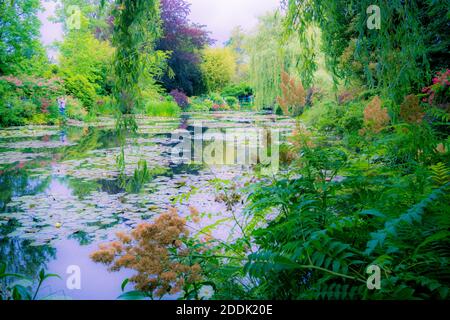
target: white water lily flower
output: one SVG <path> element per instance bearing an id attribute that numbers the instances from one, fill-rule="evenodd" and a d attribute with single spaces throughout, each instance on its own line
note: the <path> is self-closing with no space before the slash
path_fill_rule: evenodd
<path id="1" fill-rule="evenodd" d="M 209 299 L 214 295 L 214 290 L 212 286 L 208 285 L 204 286 L 202 286 L 200 290 L 198 295 L 200 299 L 208 300 Z"/>

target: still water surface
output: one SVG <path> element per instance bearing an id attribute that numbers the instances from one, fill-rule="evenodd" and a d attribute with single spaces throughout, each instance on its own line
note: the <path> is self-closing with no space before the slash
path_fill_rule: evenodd
<path id="1" fill-rule="evenodd" d="M 226 180 L 229 187 L 239 191 L 254 180 L 252 167 L 240 165 L 228 166 L 222 165 L 212 166 L 173 163 L 171 155 L 174 145 L 172 134 L 180 130 L 199 132 L 195 127 L 201 126 L 200 135 L 193 139 L 202 139 L 207 135 L 219 137 L 228 128 L 246 129 L 259 127 L 280 130 L 283 136 L 289 133 L 294 125 L 290 120 L 276 116 L 254 113 L 218 113 L 209 115 L 195 114 L 183 115 L 180 119 L 139 118 L 139 130 L 136 135 L 128 137 L 125 147 L 125 172 L 130 182 L 126 187 L 119 182 L 117 160 L 120 148 L 112 119 L 104 119 L 95 125 L 71 124 L 63 128 L 54 126 L 38 126 L 11 128 L 0 130 L 0 252 L 1 260 L 7 263 L 9 271 L 22 273 L 35 277 L 41 268 L 45 268 L 47 272 L 59 274 L 62 279 L 52 278 L 47 281 L 40 294 L 41 298 L 52 295 L 74 299 L 116 299 L 121 293 L 120 285 L 132 272 L 127 270 L 111 273 L 102 265 L 93 263 L 88 256 L 102 243 L 112 240 L 117 231 L 127 231 L 144 221 L 149 221 L 169 207 L 176 207 L 180 215 L 189 216 L 189 206 L 195 206 L 202 214 L 201 223 L 188 222 L 192 233 L 219 220 L 223 220 L 219 227 L 212 231 L 212 235 L 225 241 L 240 234 L 231 217 L 240 214 L 245 203 L 245 196 L 231 208 L 218 199 L 217 181 Z M 72 264 L 81 268 L 81 290 L 67 290 L 66 281 L 69 276 L 66 271 Z M 152 179 L 141 183 L 132 180 L 135 170 L 142 159 L 146 161 Z M 187 199 L 181 195 L 190 195 Z"/>

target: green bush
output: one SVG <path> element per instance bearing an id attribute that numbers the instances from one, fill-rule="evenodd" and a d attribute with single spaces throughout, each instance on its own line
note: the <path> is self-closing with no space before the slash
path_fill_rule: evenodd
<path id="1" fill-rule="evenodd" d="M 27 100 L 22 100 L 16 97 L 11 98 L 0 101 L 0 126 L 4 127 L 13 126 L 19 126 L 27 124 L 30 119 L 37 113 L 37 107 L 31 101 Z"/>
<path id="2" fill-rule="evenodd" d="M 316 128 L 322 131 L 322 130 L 329 131 L 335 129 L 337 126 L 337 121 L 343 113 L 344 109 L 338 105 L 333 101 L 324 101 L 318 104 L 317 104 L 311 108 L 306 109 L 302 116 L 302 120 L 308 125 Z"/>
<path id="3" fill-rule="evenodd" d="M 49 121 L 49 120 L 46 114 L 40 113 L 36 113 L 38 114 L 34 114 L 28 122 L 29 124 L 38 125 L 44 125 L 48 123 Z"/>
<path id="4" fill-rule="evenodd" d="M 363 126 L 363 115 L 365 104 L 360 102 L 359 103 L 355 102 L 357 103 L 352 103 L 348 106 L 343 109 L 343 114 L 338 120 L 338 129 L 341 133 L 345 133 L 358 132 Z"/>
<path id="5" fill-rule="evenodd" d="M 87 111 L 79 100 L 70 96 L 66 98 L 66 116 L 71 119 L 79 120 L 81 121 L 85 119 L 88 113 Z"/>
<path id="6" fill-rule="evenodd" d="M 233 109 L 239 109 L 239 101 L 236 97 L 230 96 L 226 97 L 224 99 L 227 105 L 231 107 Z"/>
<path id="7" fill-rule="evenodd" d="M 252 95 L 253 95 L 253 89 L 248 84 L 244 83 L 239 83 L 241 84 L 234 84 L 226 87 L 222 90 L 221 95 L 225 97 L 228 96 L 232 96 L 239 99 L 240 98 L 246 97 Z"/>
<path id="8" fill-rule="evenodd" d="M 90 117 L 97 115 L 115 115 L 117 112 L 117 108 L 116 108 L 114 100 L 109 96 L 102 96 L 96 105 L 94 109 L 89 112 L 88 112 Z"/>
<path id="9" fill-rule="evenodd" d="M 204 99 L 206 100 L 203 100 L 201 104 L 205 106 L 204 107 L 208 109 L 209 110 L 211 110 L 214 105 L 214 102 L 213 101 L 209 99 Z"/>
<path id="10" fill-rule="evenodd" d="M 56 101 L 57 97 L 63 95 L 64 91 L 59 78 L 47 79 L 24 75 L 22 76 L 6 76 L 0 77 L 0 101 L 1 115 L 0 126 L 7 126 L 33 124 L 48 124 L 57 123 L 59 116 L 58 107 Z"/>
<path id="11" fill-rule="evenodd" d="M 189 111 L 200 112 L 207 112 L 209 111 L 211 107 L 205 103 L 203 103 L 191 102 L 190 106 Z"/>
<path id="12" fill-rule="evenodd" d="M 208 97 L 208 99 L 212 101 L 214 105 L 215 104 L 219 104 L 220 105 L 225 103 L 224 99 L 223 98 L 220 94 L 216 93 L 210 93 Z"/>
<path id="13" fill-rule="evenodd" d="M 96 104 L 97 96 L 95 88 L 91 82 L 87 78 L 82 75 L 72 75 L 66 79 L 64 84 L 66 89 L 68 93 L 72 95 L 78 99 L 82 102 L 84 107 L 89 111 L 94 110 Z"/>

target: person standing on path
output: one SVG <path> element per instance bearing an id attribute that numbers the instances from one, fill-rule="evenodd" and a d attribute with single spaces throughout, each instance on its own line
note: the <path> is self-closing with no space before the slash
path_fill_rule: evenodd
<path id="1" fill-rule="evenodd" d="M 66 102 L 64 97 L 60 97 L 57 99 L 59 110 L 60 115 L 63 121 L 65 121 L 65 110 Z"/>

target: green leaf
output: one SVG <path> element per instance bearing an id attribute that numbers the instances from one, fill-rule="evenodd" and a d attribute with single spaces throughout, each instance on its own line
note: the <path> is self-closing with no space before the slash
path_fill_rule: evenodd
<path id="1" fill-rule="evenodd" d="M 49 278 L 54 277 L 61 279 L 61 277 L 57 274 L 44 274 L 42 279 L 40 275 L 41 282 L 42 281 L 43 281 Z"/>
<path id="2" fill-rule="evenodd" d="M 21 285 L 15 285 L 13 288 L 12 295 L 14 300 L 31 300 L 31 295 L 29 289 Z"/>
<path id="3" fill-rule="evenodd" d="M 140 291 L 130 291 L 120 295 L 117 299 L 122 300 L 143 300 L 148 299 L 148 296 L 144 293 Z"/>
<path id="4" fill-rule="evenodd" d="M 374 216 L 385 219 L 387 217 L 382 213 L 379 211 L 375 209 L 371 209 L 367 210 L 364 210 L 359 213 L 362 215 L 369 215 Z"/>
<path id="5" fill-rule="evenodd" d="M 336 260 L 334 261 L 333 262 L 333 271 L 335 272 L 339 272 L 340 264 L 340 262 Z"/>
<path id="6" fill-rule="evenodd" d="M 446 230 L 442 230 L 428 237 L 418 246 L 417 247 L 414 252 L 414 255 L 418 255 L 417 254 L 421 248 L 432 242 L 433 242 L 445 239 L 449 237 L 450 237 L 450 232 Z"/>
<path id="7" fill-rule="evenodd" d="M 121 286 L 121 290 L 123 293 L 126 286 L 129 282 L 129 278 L 127 278 L 122 282 Z"/>
<path id="8" fill-rule="evenodd" d="M 0 278 L 14 277 L 17 278 L 25 279 L 27 277 L 25 276 L 20 274 L 12 273 L 3 273 L 5 274 L 0 274 Z"/>

